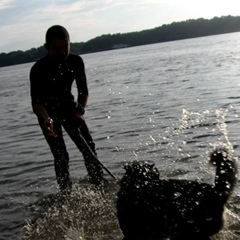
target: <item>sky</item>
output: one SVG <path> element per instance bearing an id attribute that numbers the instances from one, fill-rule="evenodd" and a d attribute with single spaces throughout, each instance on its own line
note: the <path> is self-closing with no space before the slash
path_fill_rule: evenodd
<path id="1" fill-rule="evenodd" d="M 85 42 L 91 39 L 104 34 L 125 33 L 150 29 L 174 22 L 183 21 L 190 19 L 194 19 L 203 18 L 210 19 L 214 17 L 218 17 L 230 15 L 235 16 L 240 16 L 240 0 L 0 0 L 0 52 L 8 52 L 18 50 L 23 50 L 23 51 L 43 45 L 45 40 L 45 33 L 48 28 L 53 25 L 63 25 L 70 33 L 71 42 Z"/>

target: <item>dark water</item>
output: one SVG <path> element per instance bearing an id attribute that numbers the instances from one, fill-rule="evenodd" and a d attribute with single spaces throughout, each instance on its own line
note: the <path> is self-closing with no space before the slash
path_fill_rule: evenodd
<path id="1" fill-rule="evenodd" d="M 99 159 L 120 179 L 124 171 L 122 167 L 125 161 L 150 159 L 155 162 L 163 178 L 193 179 L 212 183 L 214 178 L 214 169 L 209 167 L 207 160 L 208 153 L 215 146 L 225 144 L 234 149 L 235 155 L 240 156 L 239 122 L 240 118 L 240 33 L 229 34 L 157 44 L 84 55 L 90 95 L 86 113 L 86 119 L 96 144 Z M 52 156 L 42 136 L 35 117 L 32 112 L 30 104 L 28 76 L 32 63 L 3 68 L 0 69 L 1 119 L 1 135 L 0 139 L 1 154 L 0 177 L 0 239 L 7 240 L 22 239 L 72 239 L 117 240 L 122 238 L 116 216 L 115 201 L 118 187 L 106 173 L 106 178 L 110 180 L 106 185 L 103 192 L 96 191 L 88 184 L 82 156 L 67 135 L 66 140 L 71 160 L 70 171 L 74 184 L 74 190 L 70 198 L 66 199 L 59 195 L 54 172 Z M 224 230 L 212 239 L 240 239 L 240 188 L 238 183 L 226 212 L 227 220 Z"/>

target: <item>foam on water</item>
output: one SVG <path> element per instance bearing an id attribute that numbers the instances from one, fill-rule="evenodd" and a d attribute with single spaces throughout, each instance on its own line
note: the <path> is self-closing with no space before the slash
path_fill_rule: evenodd
<path id="1" fill-rule="evenodd" d="M 98 190 L 91 186 L 77 186 L 75 190 L 68 196 L 63 196 L 58 194 L 45 197 L 42 201 L 35 204 L 36 205 L 31 206 L 32 210 L 41 215 L 37 219 L 27 223 L 26 228 L 26 234 L 22 239 L 28 240 L 32 239 L 39 240 L 46 239 L 85 240 L 97 240 L 122 239 L 122 235 L 117 221 L 115 204 L 117 188 L 117 183 L 105 183 L 103 190 Z"/>

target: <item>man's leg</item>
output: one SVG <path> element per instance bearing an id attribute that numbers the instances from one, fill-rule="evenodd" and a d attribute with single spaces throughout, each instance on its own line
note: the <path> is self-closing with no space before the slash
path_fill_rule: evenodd
<path id="1" fill-rule="evenodd" d="M 58 137 L 53 137 L 48 135 L 43 132 L 44 135 L 47 142 L 48 143 L 54 158 L 54 163 L 55 167 L 56 177 L 58 183 L 61 191 L 67 190 L 71 190 L 71 182 L 69 174 L 69 157 L 63 137 L 61 126 L 61 125 L 56 122 L 54 122 L 54 132 L 57 133 Z"/>
<path id="2" fill-rule="evenodd" d="M 82 153 L 84 158 L 86 167 L 89 175 L 93 184 L 98 185 L 100 184 L 103 178 L 103 171 L 101 166 L 99 162 L 96 158 L 96 156 L 95 145 L 91 136 L 89 132 L 89 130 L 85 122 L 86 121 L 80 120 L 78 124 L 79 125 L 74 124 L 71 118 L 70 120 L 65 122 L 64 127 L 68 133 L 71 138 Z"/>

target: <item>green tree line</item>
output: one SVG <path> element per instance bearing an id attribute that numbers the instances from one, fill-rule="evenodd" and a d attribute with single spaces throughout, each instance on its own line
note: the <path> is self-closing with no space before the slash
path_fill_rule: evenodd
<path id="1" fill-rule="evenodd" d="M 178 40 L 220 34 L 235 32 L 240 31 L 240 16 L 223 16 L 221 17 L 215 17 L 209 20 L 201 18 L 194 20 L 192 19 L 179 22 L 174 22 L 170 24 L 165 24 L 159 27 L 152 29 L 128 33 L 107 34 L 97 37 L 86 42 L 76 43 L 71 43 L 71 53 L 80 54 L 109 50 L 121 45 L 126 46 L 135 46 Z M 0 67 L 36 61 L 38 59 L 46 54 L 46 51 L 43 46 L 31 49 L 26 51 L 15 51 L 8 53 L 0 53 Z"/>

